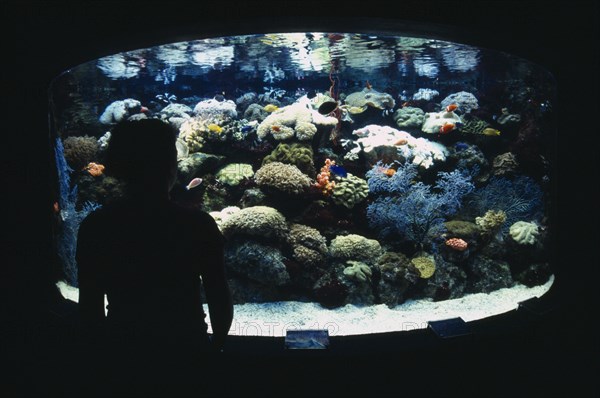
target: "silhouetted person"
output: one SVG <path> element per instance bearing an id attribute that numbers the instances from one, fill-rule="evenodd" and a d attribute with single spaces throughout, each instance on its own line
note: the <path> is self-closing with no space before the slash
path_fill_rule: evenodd
<path id="1" fill-rule="evenodd" d="M 177 169 L 176 132 L 167 124 L 158 120 L 143 120 L 120 123 L 113 128 L 105 160 L 106 172 L 126 183 L 126 193 L 123 198 L 92 213 L 81 224 L 78 237 L 77 260 L 79 271 L 79 307 L 85 333 L 99 333 L 100 339 L 118 350 L 136 348 L 150 352 L 180 350 L 181 354 L 190 355 L 194 352 L 222 347 L 232 321 L 233 307 L 224 269 L 223 256 L 224 239 L 215 222 L 207 213 L 178 206 L 170 200 L 169 193 L 175 182 Z M 201 282 L 205 292 L 213 334 L 210 343 L 201 298 Z M 107 315 L 105 319 L 104 293 L 108 298 Z"/>

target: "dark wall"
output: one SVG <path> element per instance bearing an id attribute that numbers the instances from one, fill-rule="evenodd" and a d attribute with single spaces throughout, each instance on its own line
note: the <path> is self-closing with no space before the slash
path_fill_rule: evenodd
<path id="1" fill-rule="evenodd" d="M 2 280 L 3 304 L 9 304 L 5 319 L 18 327 L 28 327 L 33 320 L 42 318 L 57 297 L 52 285 L 52 234 L 50 218 L 52 176 L 47 117 L 47 88 L 53 77 L 72 66 L 108 54 L 162 43 L 208 36 L 283 31 L 311 31 L 394 30 L 440 37 L 455 41 L 507 51 L 543 65 L 556 76 L 558 84 L 558 189 L 556 201 L 559 228 L 556 241 L 559 246 L 560 323 L 550 332 L 557 342 L 550 343 L 573 354 L 586 350 L 580 346 L 562 345 L 574 341 L 599 347 L 586 320 L 579 319 L 597 302 L 598 276 L 598 165 L 598 46 L 593 39 L 598 33 L 598 5 L 594 2 L 454 1 L 364 1 L 360 6 L 352 2 L 330 1 L 211 2 L 189 1 L 85 1 L 73 2 L 24 0 L 2 2 L 2 84 L 3 94 L 2 169 L 7 178 L 3 185 L 3 197 L 9 202 L 4 206 Z"/>

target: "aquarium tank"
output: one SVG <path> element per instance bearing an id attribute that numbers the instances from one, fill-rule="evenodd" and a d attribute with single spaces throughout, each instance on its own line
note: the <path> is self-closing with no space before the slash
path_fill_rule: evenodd
<path id="1" fill-rule="evenodd" d="M 177 128 L 178 176 L 170 198 L 179 204 L 209 212 L 227 239 L 225 261 L 236 310 L 231 335 L 282 336 L 291 329 L 327 329 L 332 336 L 424 329 L 430 321 L 460 317 L 467 322 L 515 310 L 520 302 L 548 293 L 554 281 L 552 239 L 554 202 L 555 81 L 548 71 L 524 59 L 495 50 L 424 37 L 336 32 L 302 32 L 213 37 L 121 52 L 75 66 L 55 78 L 49 89 L 51 139 L 56 169 L 54 213 L 58 285 L 65 298 L 78 301 L 76 252 L 78 226 L 87 215 L 121 197 L 123 184 L 105 173 L 103 162 L 113 125 L 125 120 L 157 118 Z"/>

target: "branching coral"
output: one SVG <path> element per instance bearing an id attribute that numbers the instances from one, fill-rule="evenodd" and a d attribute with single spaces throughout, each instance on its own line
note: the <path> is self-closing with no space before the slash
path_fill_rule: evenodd
<path id="1" fill-rule="evenodd" d="M 438 180 L 434 186 L 429 186 L 420 182 L 413 183 L 413 179 L 416 174 L 415 166 L 408 163 L 399 167 L 393 177 L 388 177 L 382 170 L 381 164 L 377 164 L 367 174 L 368 182 L 370 191 L 376 195 L 375 200 L 368 206 L 367 215 L 371 227 L 379 230 L 382 236 L 388 236 L 394 233 L 399 233 L 401 237 L 422 246 L 426 239 L 438 234 L 443 230 L 443 222 L 445 218 L 456 213 L 460 207 L 462 198 L 474 188 L 469 176 L 456 171 L 450 173 L 442 172 L 438 173 Z"/>

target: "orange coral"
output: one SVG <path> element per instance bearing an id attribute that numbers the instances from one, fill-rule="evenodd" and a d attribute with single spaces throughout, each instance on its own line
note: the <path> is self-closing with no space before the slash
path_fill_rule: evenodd
<path id="1" fill-rule="evenodd" d="M 447 240 L 446 240 L 445 244 L 451 248 L 458 251 L 463 251 L 467 249 L 468 247 L 468 243 L 462 239 L 458 238 L 452 238 Z"/>
<path id="2" fill-rule="evenodd" d="M 102 164 L 94 163 L 95 162 L 90 162 L 83 170 L 88 172 L 91 176 L 96 177 L 102 175 L 105 168 Z"/>
<path id="3" fill-rule="evenodd" d="M 324 195 L 329 196 L 333 191 L 335 185 L 335 181 L 329 181 L 330 176 L 330 172 L 329 168 L 331 165 L 335 165 L 335 161 L 332 161 L 328 158 L 327 158 L 324 165 L 321 169 L 320 173 L 316 177 L 317 182 L 312 185 L 320 190 L 321 190 Z"/>

